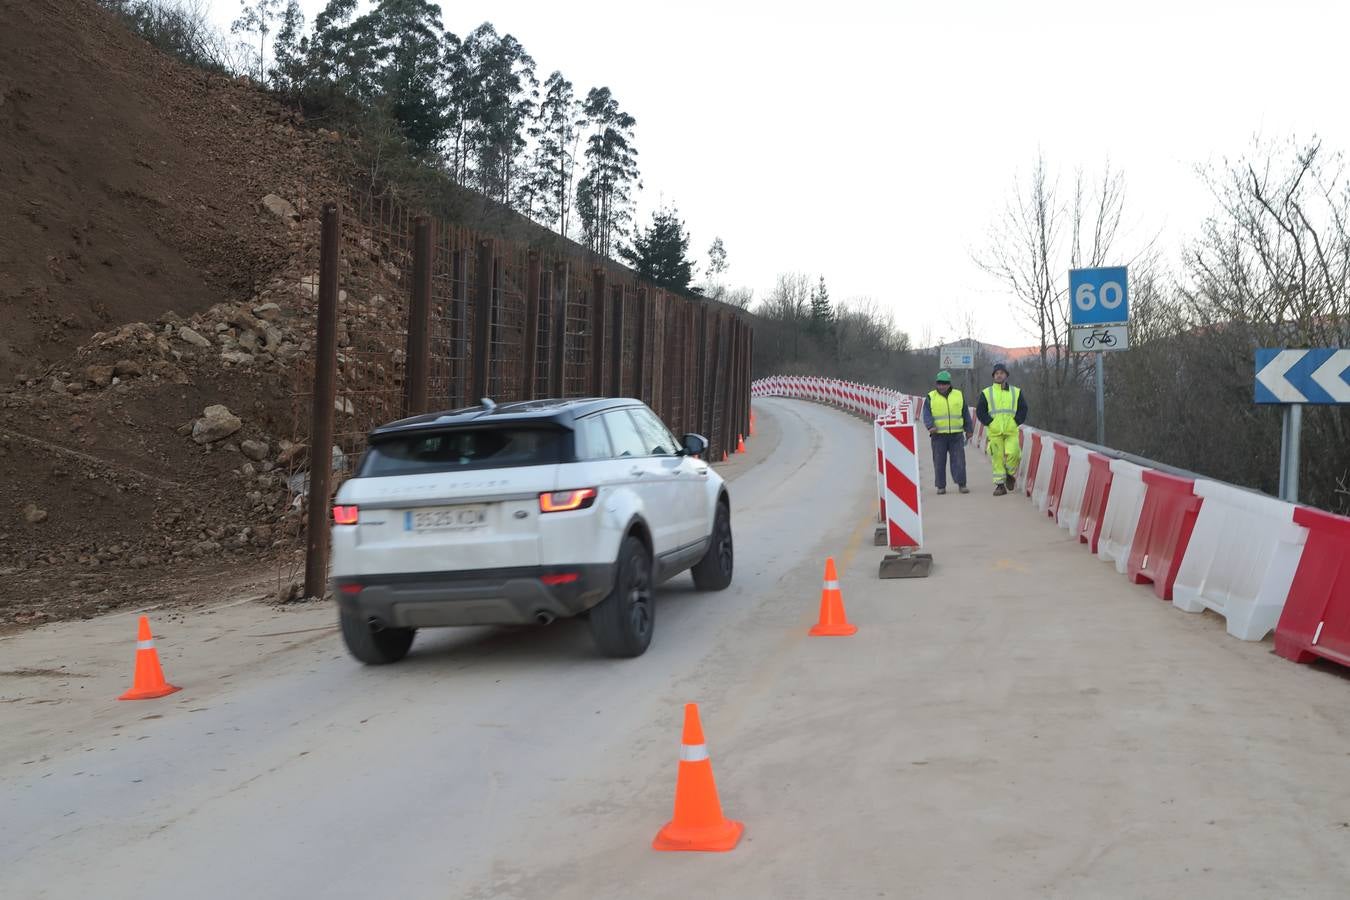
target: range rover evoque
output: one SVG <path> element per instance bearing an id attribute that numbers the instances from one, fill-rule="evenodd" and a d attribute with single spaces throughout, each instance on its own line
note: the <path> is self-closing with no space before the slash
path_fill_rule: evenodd
<path id="1" fill-rule="evenodd" d="M 615 657 L 642 655 L 653 637 L 655 586 L 689 569 L 699 590 L 723 590 L 732 582 L 734 559 L 729 496 L 722 479 L 704 459 L 708 441 L 693 433 L 678 441 L 650 408 L 632 399 L 569 399 L 497 404 L 485 399 L 479 406 L 399 420 L 374 430 L 356 473 L 340 487 L 333 505 L 331 579 L 345 645 L 356 658 L 368 664 L 392 663 L 406 657 L 417 629 L 425 627 L 549 623 L 558 618 L 585 615 L 600 651 Z"/>

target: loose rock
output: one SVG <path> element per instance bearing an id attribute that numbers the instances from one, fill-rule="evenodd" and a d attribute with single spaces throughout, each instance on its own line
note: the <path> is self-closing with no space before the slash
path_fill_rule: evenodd
<path id="1" fill-rule="evenodd" d="M 205 445 L 221 440 L 239 431 L 242 426 L 242 421 L 223 405 L 215 405 L 206 407 L 203 417 L 193 422 L 192 437 L 195 442 Z"/>
<path id="2" fill-rule="evenodd" d="M 211 342 L 196 331 L 187 326 L 181 326 L 178 331 L 179 338 L 192 345 L 201 348 L 208 348 L 212 346 Z"/>

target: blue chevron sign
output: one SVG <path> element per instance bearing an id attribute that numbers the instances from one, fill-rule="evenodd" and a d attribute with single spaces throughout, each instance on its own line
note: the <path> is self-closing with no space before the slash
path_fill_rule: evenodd
<path id="1" fill-rule="evenodd" d="M 1255 402 L 1274 404 L 1350 404 L 1350 349 L 1330 348 L 1306 349 L 1277 349 L 1257 349 L 1255 364 Z"/>

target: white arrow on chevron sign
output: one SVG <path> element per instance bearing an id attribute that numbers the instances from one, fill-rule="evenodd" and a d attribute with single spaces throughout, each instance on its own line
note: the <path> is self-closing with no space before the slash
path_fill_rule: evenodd
<path id="1" fill-rule="evenodd" d="M 1312 379 L 1338 403 L 1350 403 L 1350 385 L 1341 378 L 1341 374 L 1350 366 L 1350 350 L 1342 349 L 1332 354 L 1330 358 L 1313 372 Z"/>
<path id="2" fill-rule="evenodd" d="M 1264 367 L 1256 375 L 1257 380 L 1262 384 L 1282 403 L 1307 403 L 1307 398 L 1289 382 L 1285 376 L 1289 370 L 1301 360 L 1307 351 L 1303 350 L 1284 350 L 1279 353 Z"/>

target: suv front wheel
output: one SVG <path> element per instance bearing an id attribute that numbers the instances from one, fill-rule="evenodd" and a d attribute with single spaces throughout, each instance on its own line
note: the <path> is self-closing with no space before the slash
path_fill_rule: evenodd
<path id="1" fill-rule="evenodd" d="M 719 502 L 710 539 L 710 544 L 702 560 L 692 568 L 692 573 L 695 585 L 699 590 L 712 591 L 720 591 L 726 589 L 732 582 L 734 566 L 734 550 L 729 507 L 725 502 Z"/>
<path id="2" fill-rule="evenodd" d="M 601 651 L 609 656 L 626 658 L 640 656 L 651 642 L 654 616 L 654 597 L 651 558 L 641 540 L 630 536 L 625 539 L 621 547 L 614 586 L 610 594 L 590 611 L 589 618 L 593 638 Z"/>

